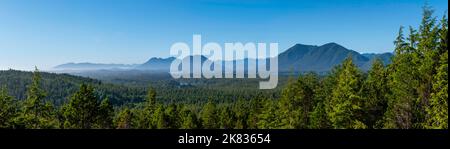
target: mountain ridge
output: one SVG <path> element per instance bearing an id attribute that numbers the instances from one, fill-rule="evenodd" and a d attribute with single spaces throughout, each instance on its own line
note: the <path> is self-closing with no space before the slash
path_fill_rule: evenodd
<path id="1" fill-rule="evenodd" d="M 382 53 L 361 53 L 347 48 L 334 42 L 330 42 L 319 46 L 315 45 L 296 44 L 278 55 L 279 71 L 282 72 L 292 72 L 290 71 L 301 72 L 311 71 L 320 72 L 327 72 L 340 63 L 349 56 L 352 57 L 355 64 L 364 71 L 370 69 L 372 61 L 377 58 L 381 59 L 383 63 L 388 64 L 390 63 L 390 58 L 394 55 L 388 52 Z M 177 58 L 173 57 L 161 58 L 157 57 L 153 57 L 141 64 L 115 64 L 83 63 L 67 63 L 53 67 L 57 70 L 85 70 L 108 69 L 119 69 L 128 70 L 132 69 L 141 70 L 147 70 L 168 71 L 170 68 L 170 64 Z M 202 64 L 205 60 L 209 60 L 206 57 L 202 56 Z M 249 61 L 246 57 L 243 61 Z M 195 57 L 191 55 L 190 58 Z M 237 61 L 242 61 L 242 60 L 234 60 Z"/>

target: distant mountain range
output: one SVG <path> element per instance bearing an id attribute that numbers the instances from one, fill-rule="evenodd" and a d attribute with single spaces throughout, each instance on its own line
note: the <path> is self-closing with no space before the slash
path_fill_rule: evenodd
<path id="1" fill-rule="evenodd" d="M 174 57 L 171 57 L 167 58 L 152 58 L 146 62 L 142 64 L 135 67 L 136 69 L 149 70 L 169 70 L 170 68 L 170 66 L 173 60 L 175 60 L 175 58 Z"/>
<path id="2" fill-rule="evenodd" d="M 279 71 L 282 72 L 303 72 L 307 71 L 326 72 L 332 69 L 336 65 L 340 64 L 343 60 L 349 56 L 352 57 L 355 64 L 364 71 L 370 69 L 371 64 L 374 59 L 379 58 L 386 64 L 390 64 L 390 58 L 394 55 L 391 53 L 385 53 L 377 54 L 371 53 L 365 54 L 361 54 L 357 52 L 346 48 L 336 43 L 328 43 L 320 46 L 297 44 L 278 55 Z M 106 64 L 84 63 L 70 63 L 59 65 L 53 68 L 56 71 L 73 71 L 96 70 L 142 70 L 163 71 L 168 72 L 171 64 L 175 57 L 170 57 L 168 58 L 152 58 L 142 64 L 135 64 L 131 65 L 121 64 Z M 202 63 L 208 60 L 206 57 L 202 56 Z M 243 60 L 236 60 L 239 61 L 243 61 L 248 62 L 248 58 Z M 188 57 L 192 58 L 193 56 Z"/>
<path id="3" fill-rule="evenodd" d="M 137 67 L 135 66 L 139 66 L 141 65 L 133 64 L 130 65 L 126 64 L 109 64 L 91 63 L 86 62 L 84 63 L 68 63 L 59 65 L 54 67 L 54 69 L 59 70 L 90 70 L 109 69 L 129 69 Z"/>
<path id="4" fill-rule="evenodd" d="M 279 71 L 284 72 L 294 71 L 297 72 L 307 71 L 324 72 L 331 70 L 334 66 L 339 64 L 349 56 L 351 56 L 354 62 L 360 69 L 365 70 L 370 69 L 371 64 L 374 59 L 377 58 L 381 59 L 385 64 L 390 64 L 390 57 L 392 57 L 392 53 L 372 54 L 361 54 L 355 51 L 346 48 L 338 44 L 334 43 L 328 43 L 321 46 L 317 46 L 297 44 L 280 54 L 278 58 L 279 62 Z"/>

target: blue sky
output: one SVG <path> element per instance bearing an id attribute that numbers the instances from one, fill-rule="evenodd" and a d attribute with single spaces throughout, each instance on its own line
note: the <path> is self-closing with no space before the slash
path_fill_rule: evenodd
<path id="1" fill-rule="evenodd" d="M 353 50 L 364 53 L 372 53 L 391 52 L 393 48 L 393 41 L 400 25 L 416 27 L 420 22 L 423 0 L 299 0 L 295 1 L 267 0 L 250 0 L 246 1 L 228 0 L 125 0 L 0 0 L 0 70 L 9 68 L 27 70 L 33 69 L 35 65 L 44 70 L 59 64 L 70 62 L 119 63 L 131 64 L 142 63 L 152 57 L 169 57 L 169 47 L 176 42 L 192 42 L 192 34 L 201 34 L 203 43 L 208 42 L 217 42 L 222 44 L 226 42 L 279 42 L 280 53 L 296 43 L 320 45 L 330 42 L 335 42 Z M 448 0 L 429 0 L 428 3 L 434 8 L 438 19 L 448 10 Z"/>

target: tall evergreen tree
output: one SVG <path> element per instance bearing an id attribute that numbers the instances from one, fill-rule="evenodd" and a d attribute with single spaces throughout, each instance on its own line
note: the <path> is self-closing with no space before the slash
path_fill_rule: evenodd
<path id="1" fill-rule="evenodd" d="M 146 100 L 145 99 L 145 104 L 144 113 L 145 119 L 144 119 L 147 123 L 147 128 L 153 128 L 157 125 L 151 124 L 153 123 L 148 123 L 149 122 L 151 122 L 152 115 L 155 109 L 156 103 L 156 92 L 153 87 L 150 87 L 147 93 Z"/>
<path id="2" fill-rule="evenodd" d="M 154 124 L 156 129 L 163 129 L 168 127 L 168 120 L 166 114 L 165 114 L 163 105 L 159 104 L 157 104 L 155 108 L 155 110 L 152 116 L 152 123 Z"/>
<path id="3" fill-rule="evenodd" d="M 156 124 L 153 123 L 153 113 L 155 112 L 156 106 L 156 92 L 153 87 L 149 87 L 149 88 L 145 97 L 144 103 L 140 105 L 142 105 L 141 109 L 135 111 L 136 117 L 136 122 L 135 122 L 138 128 L 145 129 L 151 129 L 156 127 Z"/>
<path id="4" fill-rule="evenodd" d="M 417 73 L 419 84 L 417 88 L 418 96 L 414 103 L 414 111 L 413 127 L 417 128 L 421 128 L 423 123 L 425 120 L 425 116 L 426 114 L 425 109 L 428 105 L 430 97 L 432 90 L 432 82 L 436 67 L 439 57 L 437 48 L 438 44 L 438 27 L 434 24 L 436 24 L 436 20 L 433 16 L 433 10 L 427 5 L 423 7 L 423 16 L 421 24 L 419 28 L 417 50 L 413 54 L 414 58 L 413 60 L 417 65 Z"/>
<path id="5" fill-rule="evenodd" d="M 343 62 L 341 74 L 340 72 L 338 82 L 332 93 L 332 97 L 330 103 L 330 108 L 328 114 L 328 116 L 334 128 L 340 128 L 338 129 L 347 128 L 363 128 L 367 127 L 361 120 L 362 103 L 361 98 L 360 91 L 362 84 L 362 75 L 361 73 L 353 62 L 350 56 Z"/>
<path id="6" fill-rule="evenodd" d="M 287 87 L 283 90 L 282 97 L 280 101 L 280 114 L 282 124 L 282 128 L 307 128 L 309 123 L 309 117 L 310 113 L 313 109 L 314 92 L 318 84 L 318 79 L 317 74 L 312 73 L 308 73 L 305 75 L 300 75 L 298 79 L 295 82 L 289 83 Z"/>
<path id="7" fill-rule="evenodd" d="M 14 98 L 7 93 L 6 87 L 2 87 L 0 90 L 0 128 L 13 128 L 13 118 L 17 116 L 17 104 Z"/>
<path id="8" fill-rule="evenodd" d="M 297 80 L 292 79 L 294 78 L 290 78 L 289 77 L 287 86 L 282 90 L 282 95 L 278 105 L 275 106 L 279 107 L 279 111 L 277 111 L 276 115 L 278 115 L 281 121 L 281 127 L 286 129 L 290 129 L 295 128 L 295 127 L 300 125 L 299 118 L 300 120 L 300 103 L 302 99 L 302 95 L 304 94 L 302 91 L 302 84 L 300 83 L 301 75 L 300 76 Z M 270 114 L 269 113 L 265 113 L 267 115 L 262 117 L 266 118 L 269 118 Z M 265 112 L 267 112 L 271 112 L 266 110 Z M 262 125 L 264 126 L 262 127 L 268 127 L 266 126 Z"/>
<path id="9" fill-rule="evenodd" d="M 28 86 L 27 99 L 25 106 L 25 112 L 29 113 L 30 114 L 34 117 L 36 118 L 42 115 L 43 110 L 41 109 L 45 106 L 44 99 L 46 97 L 46 93 L 45 91 L 41 89 L 41 78 L 42 80 L 40 73 L 36 67 L 34 73 L 33 71 L 33 76 L 31 85 Z"/>
<path id="10" fill-rule="evenodd" d="M 219 109 L 218 119 L 219 121 L 219 127 L 222 129 L 230 129 L 234 128 L 235 120 L 234 116 L 232 112 L 228 106 L 224 106 L 220 108 Z"/>
<path id="11" fill-rule="evenodd" d="M 448 25 L 447 20 L 445 15 L 441 22 L 441 27 L 439 33 L 440 40 L 439 41 L 439 52 L 440 60 L 438 63 L 436 70 L 436 74 L 433 79 L 433 88 L 430 101 L 429 100 L 429 105 L 426 109 L 427 114 L 427 118 L 425 124 L 425 128 L 444 129 L 448 129 L 448 51 L 447 46 L 448 38 L 447 40 L 448 34 Z"/>
<path id="12" fill-rule="evenodd" d="M 281 125 L 282 123 L 277 111 L 279 110 L 277 104 L 277 102 L 267 99 L 263 99 L 261 103 L 263 104 L 263 109 L 259 115 L 258 114 L 258 119 L 257 126 L 258 124 L 258 129 L 274 129 L 281 128 Z"/>
<path id="13" fill-rule="evenodd" d="M 433 91 L 429 105 L 426 110 L 428 115 L 425 126 L 427 128 L 449 129 L 448 128 L 448 52 L 446 52 L 446 53 L 442 55 L 441 61 L 441 65 L 437 71 L 437 75 L 435 77 L 433 85 Z"/>
<path id="14" fill-rule="evenodd" d="M 372 64 L 372 68 L 369 70 L 367 79 L 365 80 L 363 88 L 364 98 L 363 106 L 364 112 L 364 123 L 370 128 L 378 128 L 382 127 L 381 121 L 384 114 L 386 110 L 387 104 L 387 96 L 389 89 L 387 86 L 387 74 L 384 65 L 380 59 L 376 59 Z"/>
<path id="15" fill-rule="evenodd" d="M 394 42 L 395 46 L 395 55 L 392 59 L 392 63 L 388 66 L 388 86 L 390 89 L 390 94 L 388 94 L 388 107 L 383 119 L 383 128 L 396 128 L 407 129 L 413 127 L 413 103 L 417 98 L 416 87 L 418 86 L 418 82 L 416 78 L 416 74 L 414 69 L 416 66 L 413 60 L 414 59 L 412 53 L 416 50 L 414 49 L 416 38 L 414 32 L 414 30 L 410 29 L 410 36 L 409 40 L 410 44 L 406 43 L 403 33 L 403 27 L 400 27 L 399 33 L 397 38 Z"/>
<path id="16" fill-rule="evenodd" d="M 310 124 L 309 128 L 332 128 L 331 123 L 329 119 L 327 114 L 327 110 L 330 109 L 332 105 L 330 103 L 332 96 L 332 94 L 333 90 L 338 82 L 338 77 L 342 70 L 342 65 L 338 65 L 334 67 L 333 68 L 329 74 L 323 79 L 322 80 L 316 90 L 313 104 L 314 106 L 310 116 Z"/>
<path id="17" fill-rule="evenodd" d="M 180 117 L 182 122 L 180 128 L 183 129 L 195 129 L 199 128 L 199 124 L 196 113 L 192 111 L 184 106 L 181 112 Z"/>
<path id="18" fill-rule="evenodd" d="M 236 112 L 237 117 L 242 117 L 242 118 L 247 120 L 247 121 L 243 128 L 248 129 L 255 129 L 259 128 L 259 124 L 257 124 L 261 121 L 260 116 L 266 109 L 264 101 L 268 100 L 260 96 L 258 96 L 251 100 L 250 100 L 248 104 L 239 103 L 237 108 L 238 109 L 234 110 L 239 112 Z M 238 116 L 238 114 L 246 114 L 243 116 Z M 249 109 L 248 111 L 246 110 L 241 110 L 244 109 Z M 275 104 L 274 106 L 279 106 Z M 238 122 L 240 121 L 239 119 Z M 239 122 L 237 125 L 238 126 Z"/>
<path id="19" fill-rule="evenodd" d="M 32 82 L 28 87 L 27 94 L 27 98 L 23 104 L 23 108 L 20 115 L 14 119 L 14 123 L 20 128 L 31 128 L 35 129 L 46 128 L 52 128 L 57 127 L 58 122 L 54 117 L 54 109 L 51 103 L 45 101 L 46 93 L 41 87 L 41 76 L 39 71 L 36 67 L 33 73 Z"/>
<path id="20" fill-rule="evenodd" d="M 128 108 L 126 107 L 118 113 L 117 118 L 115 120 L 115 124 L 118 126 L 115 128 L 122 129 L 129 129 L 133 128 L 132 123 L 133 115 L 132 111 Z"/>
<path id="21" fill-rule="evenodd" d="M 166 107 L 164 115 L 166 116 L 167 128 L 173 129 L 178 128 L 180 128 L 181 123 L 179 116 L 179 107 L 175 104 L 171 104 Z"/>
<path id="22" fill-rule="evenodd" d="M 83 84 L 80 86 L 80 90 L 73 94 L 69 101 L 69 103 L 63 107 L 64 111 L 63 115 L 65 119 L 64 126 L 66 128 L 87 129 L 91 128 L 96 124 L 98 117 L 99 112 L 98 107 L 99 107 L 98 100 L 97 96 L 95 95 L 93 87 L 88 85 Z"/>
<path id="23" fill-rule="evenodd" d="M 108 98 L 105 99 L 101 101 L 103 102 L 100 103 L 98 111 L 99 111 L 98 116 L 98 127 L 106 129 L 113 128 L 112 124 L 113 122 L 114 115 L 114 111 L 113 107 Z"/>
<path id="24" fill-rule="evenodd" d="M 233 104 L 232 108 L 232 112 L 234 113 L 236 120 L 234 126 L 235 124 L 235 129 L 244 129 L 248 127 L 247 123 L 251 123 L 252 125 L 256 127 L 257 120 L 255 117 L 257 116 L 251 117 L 253 119 L 250 121 L 247 119 L 251 116 L 249 115 L 254 115 L 254 113 L 252 114 L 250 114 L 250 109 L 248 107 L 246 103 L 243 99 L 239 99 Z M 254 99 L 248 102 L 253 102 L 256 100 Z M 241 110 L 243 109 L 249 109 L 249 110 Z M 252 107 L 255 108 L 259 106 L 257 106 Z M 254 111 L 253 109 L 252 111 Z"/>
<path id="25" fill-rule="evenodd" d="M 217 113 L 215 104 L 211 101 L 209 101 L 209 102 L 205 104 L 201 112 L 201 117 L 202 123 L 203 128 L 208 129 L 212 129 L 217 128 L 218 123 L 217 118 Z"/>

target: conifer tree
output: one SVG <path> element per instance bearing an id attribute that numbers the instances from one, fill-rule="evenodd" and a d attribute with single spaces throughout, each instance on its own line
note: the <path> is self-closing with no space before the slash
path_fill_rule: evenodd
<path id="1" fill-rule="evenodd" d="M 113 107 L 108 98 L 107 98 L 103 100 L 102 101 L 99 106 L 98 121 L 98 127 L 100 128 L 107 129 L 112 128 L 112 124 L 114 116 L 114 111 Z"/>
<path id="2" fill-rule="evenodd" d="M 418 35 L 418 39 L 417 48 L 413 54 L 414 57 L 413 62 L 416 62 L 417 66 L 417 74 L 419 83 L 417 88 L 418 98 L 414 101 L 413 120 L 413 127 L 417 128 L 421 128 L 423 123 L 425 120 L 425 116 L 426 114 L 425 109 L 429 103 L 430 97 L 432 90 L 432 82 L 435 71 L 436 65 L 439 59 L 437 47 L 438 43 L 438 29 L 436 25 L 436 19 L 432 16 L 433 10 L 427 5 L 423 7 L 423 16 L 421 24 L 419 28 Z"/>
<path id="3" fill-rule="evenodd" d="M 448 29 L 446 16 L 444 16 L 441 22 L 441 27 L 439 33 L 440 40 L 439 41 L 439 52 L 440 60 L 438 63 L 436 70 L 436 74 L 433 79 L 433 88 L 430 101 L 428 106 L 426 109 L 427 114 L 427 118 L 425 124 L 425 128 L 442 129 L 448 129 L 448 51 L 447 46 L 448 38 L 447 40 L 448 34 Z"/>
<path id="4" fill-rule="evenodd" d="M 416 74 L 414 69 L 416 66 L 413 61 L 413 55 L 416 38 L 413 30 L 411 28 L 410 33 L 409 44 L 405 42 L 403 31 L 403 27 L 400 27 L 398 36 L 394 42 L 395 46 L 395 55 L 392 59 L 392 63 L 388 66 L 388 86 L 390 89 L 390 94 L 388 94 L 388 106 L 382 122 L 383 124 L 383 128 L 394 128 L 407 129 L 413 127 L 413 103 L 417 98 L 417 94 L 416 89 L 418 85 L 418 82 L 416 78 Z"/>
<path id="5" fill-rule="evenodd" d="M 332 97 L 330 103 L 330 108 L 328 114 L 328 116 L 334 128 L 342 129 L 345 128 L 365 128 L 367 127 L 361 120 L 362 103 L 361 99 L 360 90 L 362 86 L 362 74 L 355 65 L 352 60 L 350 55 L 343 63 L 341 72 L 338 77 L 338 82 L 335 88 L 332 93 Z"/>
<path id="6" fill-rule="evenodd" d="M 249 129 L 255 129 L 259 128 L 260 115 L 266 110 L 265 103 L 266 99 L 260 96 L 259 96 L 249 101 L 250 102 L 246 105 L 242 104 L 242 103 L 238 105 L 242 105 L 241 106 L 238 110 L 240 109 L 242 112 L 238 112 L 241 113 L 247 114 L 242 117 L 247 120 L 246 125 L 244 125 L 244 128 Z M 273 105 L 277 108 L 278 105 L 276 104 Z M 249 109 L 248 111 L 246 110 L 244 111 L 241 109 Z"/>
<path id="7" fill-rule="evenodd" d="M 283 90 L 282 97 L 280 101 L 280 110 L 281 122 L 282 128 L 307 128 L 309 123 L 309 117 L 310 113 L 313 109 L 314 92 L 318 84 L 318 79 L 317 74 L 312 73 L 308 73 L 305 75 L 300 75 L 298 79 L 294 83 L 294 81 L 290 82 L 287 87 Z"/>
<path id="8" fill-rule="evenodd" d="M 263 102 L 263 107 L 261 112 L 258 116 L 258 120 L 260 120 L 257 122 L 258 128 L 259 129 L 274 129 L 281 128 L 281 125 L 282 123 L 277 111 L 279 110 L 276 102 L 268 99 L 266 99 L 261 102 L 262 104 Z"/>
<path id="9" fill-rule="evenodd" d="M 441 65 L 437 71 L 437 75 L 435 77 L 433 85 L 433 91 L 429 105 L 426 110 L 428 115 L 428 120 L 427 118 L 425 128 L 429 128 L 448 129 L 448 52 L 447 52 L 442 55 L 441 61 Z"/>
<path id="10" fill-rule="evenodd" d="M 199 123 L 197 117 L 197 116 L 194 112 L 189 109 L 185 107 L 183 107 L 183 108 L 180 115 L 181 120 L 182 120 L 180 129 L 194 129 L 199 128 Z"/>
<path id="11" fill-rule="evenodd" d="M 152 122 L 155 126 L 156 129 L 163 129 L 168 127 L 168 123 L 166 114 L 165 113 L 163 105 L 159 104 L 157 104 L 155 108 L 155 110 L 152 117 Z"/>
<path id="12" fill-rule="evenodd" d="M 299 118 L 300 120 L 300 103 L 303 97 L 301 96 L 304 94 L 302 89 L 301 76 L 302 78 L 301 74 L 297 80 L 290 78 L 289 77 L 287 86 L 283 89 L 282 94 L 282 96 L 279 102 L 278 101 L 279 105 L 275 105 L 280 108 L 277 112 L 278 117 L 279 116 L 281 123 L 281 127 L 286 129 L 290 129 L 295 128 L 295 127 L 300 125 Z M 265 118 L 269 118 L 268 115 L 266 116 L 262 116 Z M 268 127 L 266 126 L 262 125 L 264 126 L 262 127 Z M 269 111 L 264 111 L 267 112 L 271 112 Z M 264 114 L 269 114 L 270 113 L 266 113 Z"/>
<path id="13" fill-rule="evenodd" d="M 156 124 L 153 123 L 153 113 L 155 112 L 156 106 L 156 92 L 153 87 L 149 87 L 149 88 L 145 97 L 144 103 L 141 105 L 144 107 L 139 107 L 143 109 L 140 109 L 136 111 L 135 110 L 136 118 L 136 122 L 135 122 L 138 128 L 145 129 L 151 129 L 156 127 Z"/>
<path id="14" fill-rule="evenodd" d="M 333 67 L 330 73 L 328 73 L 326 77 L 322 79 L 322 80 L 317 88 L 315 95 L 313 104 L 314 106 L 310 116 L 310 124 L 309 128 L 332 128 L 331 123 L 329 119 L 327 114 L 329 110 L 330 110 L 332 105 L 330 103 L 332 96 L 333 89 L 334 89 L 338 81 L 338 75 L 341 73 L 342 67 L 341 65 L 335 65 L 337 66 Z"/>
<path id="15" fill-rule="evenodd" d="M 13 126 L 13 118 L 17 116 L 17 105 L 15 99 L 7 93 L 6 87 L 2 87 L 0 90 L 0 128 L 12 128 Z"/>
<path id="16" fill-rule="evenodd" d="M 54 109 L 51 103 L 45 101 L 46 93 L 41 87 L 41 76 L 39 71 L 36 67 L 33 75 L 31 84 L 28 87 L 27 94 L 27 98 L 23 104 L 23 108 L 19 116 L 14 119 L 15 125 L 20 128 L 30 128 L 34 129 L 49 128 L 53 128 L 57 127 L 58 120 L 54 118 Z"/>
<path id="17" fill-rule="evenodd" d="M 208 129 L 210 129 L 217 128 L 218 122 L 218 118 L 215 104 L 211 101 L 209 101 L 209 102 L 205 104 L 201 112 L 201 116 L 202 124 L 203 128 Z"/>
<path id="18" fill-rule="evenodd" d="M 133 128 L 132 125 L 133 114 L 129 108 L 125 107 L 124 109 L 119 112 L 116 119 L 115 118 L 115 122 L 117 126 L 116 128 L 121 129 L 128 129 Z"/>
<path id="19" fill-rule="evenodd" d="M 218 117 L 220 129 L 229 129 L 234 128 L 235 119 L 233 114 L 229 107 L 228 106 L 225 106 L 220 108 Z"/>
<path id="20" fill-rule="evenodd" d="M 179 128 L 181 124 L 180 123 L 179 112 L 179 108 L 178 106 L 174 104 L 169 104 L 166 109 L 164 114 L 166 119 L 167 124 L 167 128 L 172 129 Z"/>
<path id="21" fill-rule="evenodd" d="M 386 71 L 383 64 L 381 60 L 377 58 L 373 61 L 372 66 L 368 73 L 368 76 L 364 83 L 363 90 L 364 96 L 363 96 L 364 122 L 370 128 L 378 128 L 382 127 L 381 121 L 384 114 L 386 110 L 387 104 L 387 96 L 389 88 L 387 86 L 387 76 Z"/>
<path id="22" fill-rule="evenodd" d="M 258 121 L 253 117 L 252 118 L 253 121 L 250 122 L 248 120 L 249 115 L 254 115 L 249 113 L 249 110 L 241 110 L 244 109 L 249 109 L 246 105 L 245 101 L 243 99 L 239 99 L 238 101 L 233 104 L 232 111 L 234 114 L 236 119 L 235 124 L 235 129 L 242 129 L 247 128 L 247 123 L 250 123 L 256 126 L 256 122 L 254 122 L 254 121 Z M 254 99 L 248 102 L 253 102 L 256 100 Z M 256 105 L 255 107 L 257 107 Z"/>
<path id="23" fill-rule="evenodd" d="M 65 128 L 86 129 L 92 128 L 96 124 L 98 117 L 99 112 L 99 108 L 98 99 L 94 92 L 93 87 L 88 85 L 82 84 L 79 91 L 72 95 L 70 99 L 68 104 L 64 107 L 64 111 L 63 115 L 65 119 L 64 126 Z"/>

